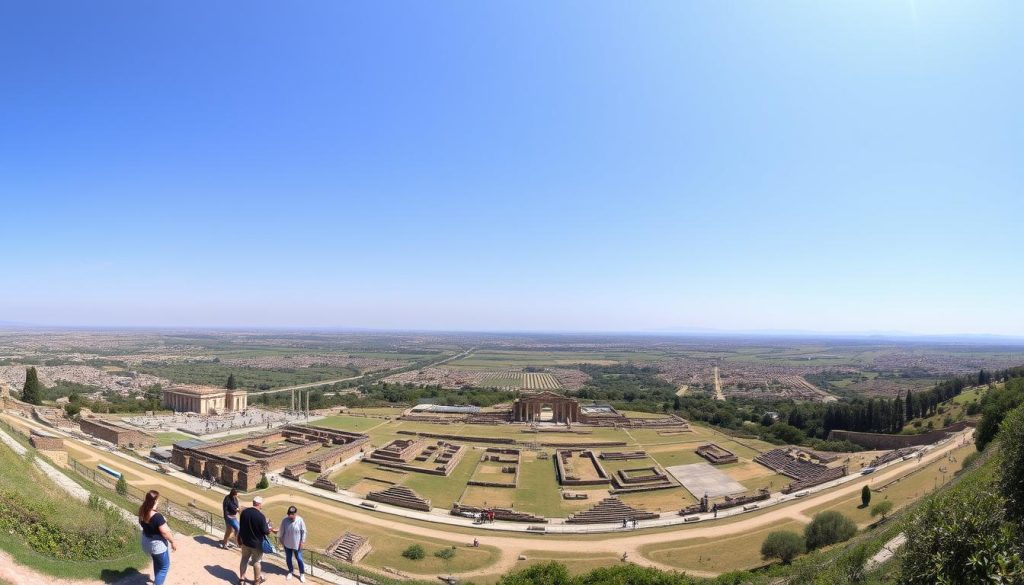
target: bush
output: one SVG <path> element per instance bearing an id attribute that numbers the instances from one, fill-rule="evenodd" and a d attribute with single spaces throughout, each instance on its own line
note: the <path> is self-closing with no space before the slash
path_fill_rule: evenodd
<path id="1" fill-rule="evenodd" d="M 932 585 L 936 583 L 1020 583 L 1024 574 L 1020 544 L 1009 524 L 1004 521 L 1003 499 L 995 492 L 990 482 L 983 480 L 967 477 L 956 490 L 927 499 L 905 530 L 907 541 L 901 554 L 902 559 L 897 582 L 909 585 Z"/>
<path id="2" fill-rule="evenodd" d="M 632 564 L 620 564 L 615 566 L 599 568 L 575 577 L 571 576 L 565 565 L 554 561 L 531 566 L 527 568 L 507 574 L 498 581 L 498 585 L 693 585 L 696 581 L 681 573 L 661 571 L 653 568 L 643 567 Z M 715 583 L 724 584 L 729 582 L 720 578 Z M 738 579 L 748 573 L 735 573 Z M 742 583 L 747 581 L 736 580 L 735 583 Z"/>
<path id="3" fill-rule="evenodd" d="M 768 559 L 775 558 L 779 559 L 782 563 L 787 564 L 800 554 L 804 553 L 806 549 L 804 539 L 797 533 L 790 531 L 774 531 L 768 534 L 761 548 L 761 554 L 763 558 Z"/>
<path id="4" fill-rule="evenodd" d="M 439 550 L 434 553 L 434 556 L 446 560 L 450 560 L 456 556 L 456 549 L 453 545 L 452 547 L 444 548 Z"/>
<path id="5" fill-rule="evenodd" d="M 424 548 L 420 545 L 416 544 L 408 547 L 402 552 L 402 556 L 408 559 L 413 560 L 420 560 L 424 558 L 426 554 Z"/>
<path id="6" fill-rule="evenodd" d="M 770 434 L 780 441 L 784 443 L 796 445 L 801 444 L 806 438 L 805 434 L 799 429 L 786 423 L 777 422 L 767 429 Z"/>
<path id="7" fill-rule="evenodd" d="M 263 474 L 260 480 L 257 485 L 257 489 L 265 489 L 269 488 L 269 481 L 266 475 L 267 474 Z"/>
<path id="8" fill-rule="evenodd" d="M 872 506 L 870 513 L 872 517 L 881 516 L 882 520 L 890 513 L 894 506 L 893 502 L 889 500 L 884 500 Z"/>
<path id="9" fill-rule="evenodd" d="M 126 481 L 125 476 L 122 474 L 117 481 L 115 488 L 116 493 L 121 496 L 127 496 L 128 492 L 128 485 Z"/>
<path id="10" fill-rule="evenodd" d="M 856 534 L 857 529 L 854 522 L 839 512 L 833 511 L 827 511 L 818 514 L 813 518 L 812 522 L 805 527 L 804 535 L 807 549 L 812 550 L 847 540 Z"/>
<path id="11" fill-rule="evenodd" d="M 861 494 L 862 506 L 864 509 L 870 505 L 871 497 L 871 491 L 868 485 L 863 486 Z"/>
<path id="12" fill-rule="evenodd" d="M 1017 527 L 1024 529 L 1024 407 L 1017 407 L 1007 415 L 1001 424 L 1001 429 L 998 435 L 1001 459 L 1001 464 L 999 468 L 999 484 L 1000 492 L 1005 499 L 1004 507 L 1008 521 L 1016 523 Z"/>
<path id="13" fill-rule="evenodd" d="M 962 462 L 962 470 L 965 470 L 971 466 L 981 457 L 981 453 L 977 452 L 973 452 L 965 456 Z"/>

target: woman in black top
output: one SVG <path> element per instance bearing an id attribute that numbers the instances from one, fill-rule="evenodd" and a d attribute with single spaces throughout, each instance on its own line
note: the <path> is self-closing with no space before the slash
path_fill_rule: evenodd
<path id="1" fill-rule="evenodd" d="M 224 497 L 222 504 L 222 511 L 225 524 L 225 533 L 221 543 L 221 548 L 228 548 L 230 535 L 234 532 L 237 536 L 239 529 L 238 510 L 239 512 L 238 489 L 232 489 L 229 494 Z"/>
<path id="2" fill-rule="evenodd" d="M 139 510 L 139 522 L 142 529 L 141 539 L 143 550 L 152 556 L 154 567 L 154 585 L 163 585 L 169 570 L 170 560 L 170 551 L 176 551 L 176 546 L 171 532 L 164 517 L 156 511 L 159 495 L 159 491 L 152 490 L 147 493 L 146 497 Z"/>

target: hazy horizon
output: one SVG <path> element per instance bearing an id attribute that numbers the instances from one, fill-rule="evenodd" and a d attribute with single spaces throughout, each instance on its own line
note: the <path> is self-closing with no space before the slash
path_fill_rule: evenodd
<path id="1" fill-rule="evenodd" d="M 4 6 L 4 82 L 0 236 L 9 282 L 0 291 L 0 320 L 45 326 L 335 328 L 397 330 L 606 332 L 705 331 L 899 332 L 906 335 L 1024 335 L 1019 217 L 1024 216 L 1024 77 L 1017 61 L 1024 50 L 1020 4 L 874 3 L 795 5 L 697 3 L 506 5 L 467 3 L 392 6 L 319 3 L 282 10 L 273 3 L 214 4 L 183 12 L 130 2 L 49 6 L 46 2 Z"/>

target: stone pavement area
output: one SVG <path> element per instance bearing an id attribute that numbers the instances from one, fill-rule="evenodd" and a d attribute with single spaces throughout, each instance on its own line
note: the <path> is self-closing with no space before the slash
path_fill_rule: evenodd
<path id="1" fill-rule="evenodd" d="M 746 488 L 726 474 L 716 469 L 708 463 L 696 463 L 692 464 L 672 466 L 665 469 L 689 490 L 693 496 L 699 499 L 705 495 L 712 498 L 744 492 Z"/>

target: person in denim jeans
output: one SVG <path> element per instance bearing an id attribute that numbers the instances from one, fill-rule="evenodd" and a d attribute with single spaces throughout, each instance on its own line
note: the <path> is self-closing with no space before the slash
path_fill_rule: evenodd
<path id="1" fill-rule="evenodd" d="M 142 528 L 141 543 L 143 549 L 153 559 L 154 585 L 163 585 L 169 571 L 170 563 L 170 551 L 176 551 L 176 546 L 171 532 L 164 517 L 156 511 L 159 495 L 159 491 L 151 490 L 147 494 L 138 512 L 139 523 Z"/>
<path id="2" fill-rule="evenodd" d="M 304 584 L 304 562 L 302 554 L 307 533 L 304 521 L 298 514 L 295 506 L 290 506 L 287 511 L 287 515 L 280 524 L 279 533 L 280 542 L 285 551 L 288 574 L 285 580 L 290 580 L 293 576 L 293 555 L 297 561 L 299 572 L 298 580 Z"/>
<path id="3" fill-rule="evenodd" d="M 238 511 L 239 513 L 238 489 L 232 489 L 229 494 L 224 497 L 222 504 L 222 511 L 225 524 L 225 533 L 220 546 L 224 549 L 228 548 L 232 532 L 237 535 L 239 530 Z"/>

